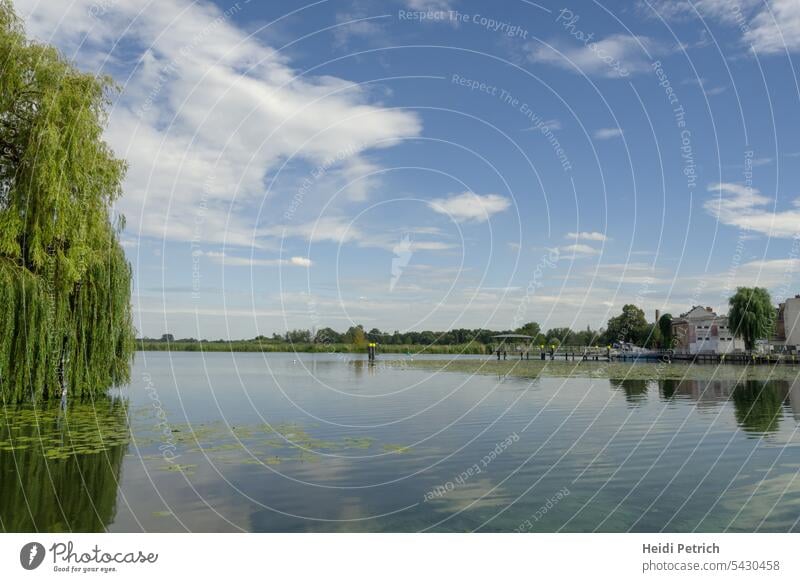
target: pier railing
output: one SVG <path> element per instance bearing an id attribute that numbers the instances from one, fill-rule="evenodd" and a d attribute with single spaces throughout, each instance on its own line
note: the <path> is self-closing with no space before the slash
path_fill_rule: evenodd
<path id="1" fill-rule="evenodd" d="M 626 350 L 615 348 L 596 346 L 515 346 L 511 348 L 501 345 L 491 350 L 498 360 L 515 359 L 527 360 L 600 361 L 625 361 L 629 362 L 642 361 L 681 362 L 731 364 L 745 365 L 750 364 L 777 364 L 800 365 L 800 357 L 796 354 L 774 353 L 756 353 L 740 352 L 721 354 L 708 352 L 692 354 L 669 349 L 641 350 Z"/>

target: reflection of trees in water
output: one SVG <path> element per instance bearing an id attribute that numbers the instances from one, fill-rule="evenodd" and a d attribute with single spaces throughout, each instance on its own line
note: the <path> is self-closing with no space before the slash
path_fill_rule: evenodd
<path id="1" fill-rule="evenodd" d="M 659 391 L 664 399 L 670 399 L 679 397 L 691 399 L 699 406 L 707 406 L 714 407 L 722 403 L 729 402 L 736 383 L 726 380 L 696 380 L 688 379 L 682 380 L 666 379 L 659 381 Z"/>
<path id="2" fill-rule="evenodd" d="M 745 432 L 761 434 L 777 431 L 782 415 L 782 406 L 789 393 L 789 384 L 784 381 L 771 381 L 765 382 L 748 380 L 737 385 L 733 393 L 733 400 L 736 418 L 739 425 Z"/>
<path id="3" fill-rule="evenodd" d="M 645 399 L 648 391 L 649 380 L 633 379 L 610 379 L 610 383 L 613 388 L 623 391 L 628 402 L 634 404 L 638 404 Z"/>
<path id="4" fill-rule="evenodd" d="M 683 397 L 693 400 L 696 406 L 718 406 L 728 402 L 732 402 L 737 423 L 746 433 L 763 434 L 777 431 L 782 417 L 784 404 L 789 405 L 789 400 L 795 398 L 789 382 L 782 380 L 765 381 L 749 380 L 738 383 L 725 381 L 677 380 L 659 380 L 659 391 L 664 399 Z"/>
<path id="5" fill-rule="evenodd" d="M 673 398 L 677 392 L 681 381 L 674 379 L 659 380 L 659 391 L 663 399 L 669 400 Z"/>
<path id="6" fill-rule="evenodd" d="M 6 531 L 70 531 L 83 532 L 102 531 L 114 520 L 120 469 L 129 438 L 127 419 L 127 402 L 119 399 L 97 398 L 92 402 L 71 403 L 65 413 L 56 406 L 4 408 L 0 413 L 0 481 L 3 485 L 0 497 L 0 529 Z"/>
<path id="7" fill-rule="evenodd" d="M 798 375 L 791 384 L 789 388 L 789 407 L 791 410 L 795 420 L 800 421 L 800 375 Z"/>

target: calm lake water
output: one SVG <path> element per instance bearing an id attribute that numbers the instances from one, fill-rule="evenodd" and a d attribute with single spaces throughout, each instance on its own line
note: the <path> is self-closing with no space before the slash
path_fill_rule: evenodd
<path id="1" fill-rule="evenodd" d="M 0 417 L 0 529 L 11 531 L 578 531 L 800 531 L 800 382 L 621 381 L 550 378 L 530 380 L 429 372 L 316 354 L 138 353 L 130 385 L 98 400 L 42 409 L 5 407 Z"/>

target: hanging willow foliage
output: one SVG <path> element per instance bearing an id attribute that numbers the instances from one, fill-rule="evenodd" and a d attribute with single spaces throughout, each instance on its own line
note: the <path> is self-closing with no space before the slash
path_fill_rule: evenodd
<path id="1" fill-rule="evenodd" d="M 120 196 L 125 167 L 102 139 L 110 93 L 115 88 L 111 80 L 80 72 L 52 47 L 28 41 L 9 1 L 0 0 L 0 388 L 6 401 L 61 396 L 62 382 L 72 395 L 94 394 L 128 379 L 134 334 L 130 304 L 131 270 L 118 239 L 124 220 L 111 221 L 113 203 Z"/>

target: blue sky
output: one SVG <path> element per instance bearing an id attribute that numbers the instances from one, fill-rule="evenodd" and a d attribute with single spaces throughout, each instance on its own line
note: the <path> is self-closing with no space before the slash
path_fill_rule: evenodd
<path id="1" fill-rule="evenodd" d="M 701 302 L 722 311 L 735 285 L 766 285 L 777 299 L 800 292 L 800 191 L 799 85 L 793 60 L 800 57 L 800 4 L 795 0 L 702 0 L 553 3 L 435 0 L 283 2 L 76 0 L 68 2 L 15 1 L 32 37 L 55 44 L 82 68 L 112 75 L 122 89 L 112 105 L 105 137 L 130 167 L 119 211 L 127 216 L 124 244 L 135 271 L 134 300 L 137 327 L 142 334 L 234 338 L 321 326 L 344 329 L 355 323 L 390 330 L 472 327 L 511 328 L 533 319 L 544 326 L 600 327 L 626 303 L 677 314 Z"/>

